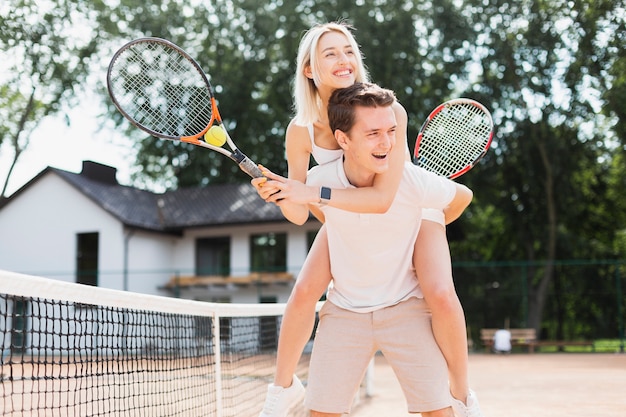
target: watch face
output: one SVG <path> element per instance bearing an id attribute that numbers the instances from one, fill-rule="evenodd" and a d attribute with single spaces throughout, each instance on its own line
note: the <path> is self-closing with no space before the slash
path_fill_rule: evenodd
<path id="1" fill-rule="evenodd" d="M 329 200 L 331 197 L 331 189 L 326 187 L 321 187 L 320 194 L 320 198 L 325 200 Z"/>

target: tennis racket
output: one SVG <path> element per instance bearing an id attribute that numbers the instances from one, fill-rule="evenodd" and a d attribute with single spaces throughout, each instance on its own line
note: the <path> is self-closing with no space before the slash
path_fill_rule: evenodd
<path id="1" fill-rule="evenodd" d="M 217 106 L 212 87 L 207 76 L 196 61 L 182 49 L 169 41 L 159 38 L 149 37 L 134 40 L 126 44 L 114 54 L 107 71 L 107 85 L 109 94 L 115 106 L 133 125 L 158 138 L 189 143 L 216 151 L 235 161 L 243 171 L 254 178 L 263 176 L 257 165 L 238 149 L 225 128 Z"/>
<path id="2" fill-rule="evenodd" d="M 467 172 L 478 163 L 486 153 L 490 146 L 494 135 L 494 126 L 490 112 L 481 104 L 474 100 L 461 98 L 451 100 L 441 104 L 433 110 L 423 124 L 417 137 L 413 161 L 417 165 L 427 170 L 451 179 L 457 178 Z"/>

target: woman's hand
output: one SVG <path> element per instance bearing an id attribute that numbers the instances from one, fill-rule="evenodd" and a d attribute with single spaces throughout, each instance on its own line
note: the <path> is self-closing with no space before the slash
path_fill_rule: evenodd
<path id="1" fill-rule="evenodd" d="M 269 179 L 272 177 L 277 179 L 281 177 L 273 173 L 263 166 L 259 164 L 259 167 L 264 175 L 265 176 L 251 179 L 251 183 L 256 190 L 260 197 L 267 202 L 276 202 L 271 199 L 272 195 L 276 194 L 281 191 L 276 185 L 277 181 L 270 181 Z"/>
<path id="2" fill-rule="evenodd" d="M 280 206 L 284 204 L 304 204 L 306 205 L 319 202 L 319 192 L 318 187 L 308 186 L 299 181 L 289 179 L 276 174 L 261 165 L 259 165 L 264 177 L 253 179 L 251 182 L 261 197 L 267 202 L 276 204 Z"/>

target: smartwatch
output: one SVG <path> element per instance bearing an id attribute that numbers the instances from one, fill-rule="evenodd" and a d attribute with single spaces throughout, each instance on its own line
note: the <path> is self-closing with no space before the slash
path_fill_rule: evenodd
<path id="1" fill-rule="evenodd" d="M 320 189 L 320 193 L 319 198 L 320 198 L 319 203 L 320 206 L 323 206 L 327 204 L 331 198 L 331 189 L 327 187 L 322 186 Z"/>

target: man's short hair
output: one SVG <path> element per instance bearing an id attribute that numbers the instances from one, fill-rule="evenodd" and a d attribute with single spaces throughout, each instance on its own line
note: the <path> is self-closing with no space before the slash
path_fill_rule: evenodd
<path id="1" fill-rule="evenodd" d="M 391 90 L 385 89 L 373 83 L 358 82 L 349 87 L 335 90 L 329 99 L 328 108 L 329 125 L 333 133 L 338 129 L 346 133 L 350 131 L 355 122 L 355 109 L 357 106 L 368 107 L 384 107 L 391 106 L 396 100 L 395 94 Z"/>

